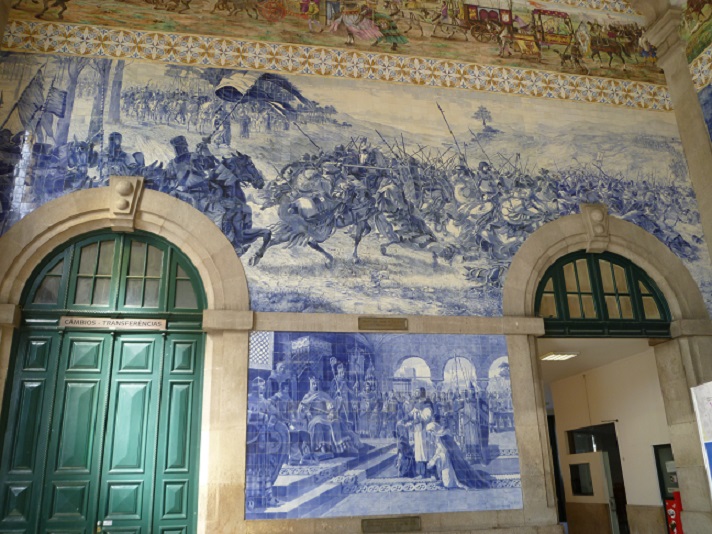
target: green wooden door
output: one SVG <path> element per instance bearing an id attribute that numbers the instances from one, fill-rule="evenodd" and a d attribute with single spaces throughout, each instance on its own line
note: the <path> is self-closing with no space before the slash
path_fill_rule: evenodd
<path id="1" fill-rule="evenodd" d="M 202 371 L 203 339 L 200 331 L 205 298 L 196 269 L 181 252 L 157 237 L 144 234 L 117 234 L 103 231 L 84 236 L 55 250 L 36 270 L 22 295 L 23 325 L 17 337 L 0 428 L 4 430 L 0 445 L 0 533 L 90 534 L 95 532 L 185 534 L 195 530 L 197 507 L 197 477 Z M 118 331 L 110 332 L 59 328 L 60 316 L 80 316 L 166 320 L 165 332 Z"/>
<path id="2" fill-rule="evenodd" d="M 196 476 L 201 372 L 202 338 L 201 334 L 117 333 L 28 331 L 22 333 L 13 382 L 11 408 L 3 447 L 0 513 L 0 532 L 63 534 L 101 532 L 141 533 L 188 533 L 194 529 L 197 498 Z"/>
<path id="3" fill-rule="evenodd" d="M 104 532 L 143 533 L 150 531 L 153 500 L 153 479 L 157 446 L 157 434 L 163 353 L 163 337 L 159 334 L 124 334 L 116 337 L 114 349 L 103 454 L 97 522 L 102 526 Z"/>
<path id="4" fill-rule="evenodd" d="M 97 505 L 96 497 L 100 489 L 102 440 L 112 355 L 112 334 L 102 333 L 69 332 L 64 335 L 60 349 L 56 372 L 57 378 L 52 411 L 45 415 L 50 431 L 49 444 L 41 498 L 41 507 L 37 505 L 39 532 L 56 533 L 65 532 L 88 533 L 92 531 Z"/>

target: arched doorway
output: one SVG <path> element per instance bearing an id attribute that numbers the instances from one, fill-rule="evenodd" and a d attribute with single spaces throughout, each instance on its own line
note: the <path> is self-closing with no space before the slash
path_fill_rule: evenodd
<path id="1" fill-rule="evenodd" d="M 513 260 L 504 285 L 503 310 L 505 316 L 535 317 L 539 311 L 547 327 L 559 327 L 559 333 L 554 337 L 528 339 L 529 358 L 541 387 L 542 417 L 552 408 L 545 392 L 554 380 L 566 379 L 567 383 L 559 391 L 567 416 L 585 430 L 602 425 L 613 425 L 618 433 L 629 424 L 631 429 L 623 439 L 653 429 L 671 445 L 676 458 L 682 457 L 682 463 L 676 466 L 684 509 L 682 525 L 709 524 L 712 514 L 709 487 L 699 482 L 706 476 L 689 388 L 712 379 L 707 353 L 712 327 L 700 290 L 681 261 L 656 238 L 635 225 L 609 216 L 603 205 L 582 205 L 581 214 L 565 217 L 544 225 L 527 240 Z M 623 472 L 636 473 L 625 480 L 632 480 L 635 491 L 628 492 L 626 510 L 631 530 L 635 531 L 653 523 L 665 529 L 662 505 L 657 485 L 652 440 L 625 456 Z M 595 258 L 605 258 L 613 281 L 609 289 L 583 287 L 576 282 L 578 259 L 582 268 L 604 269 Z M 558 458 L 568 457 L 562 477 L 573 486 L 574 471 L 568 472 L 569 465 L 587 462 L 572 461 L 571 436 L 558 428 L 559 418 L 554 397 L 553 415 L 557 415 Z M 624 289 L 616 283 L 616 264 L 624 271 L 629 268 L 645 274 L 642 287 L 637 277 L 627 277 L 629 284 Z M 543 362 L 540 357 L 555 351 L 578 351 L 580 356 L 561 362 Z M 573 276 L 569 289 L 564 279 L 546 278 L 558 267 L 567 263 Z M 598 532 L 616 532 L 603 511 L 599 516 Z M 637 391 L 649 393 L 656 403 L 654 408 L 643 406 L 636 396 Z M 573 315 L 560 306 L 569 296 L 576 305 Z M 598 503 L 583 494 L 578 501 L 585 505 Z M 611 336 L 617 320 L 623 337 Z M 578 411 L 573 400 L 577 395 L 585 400 Z M 590 325 L 608 339 L 594 338 Z M 667 303 L 664 307 L 652 306 L 661 298 Z M 581 357 L 590 351 L 594 359 L 587 361 Z M 611 400 L 618 395 L 622 401 L 616 405 Z M 558 282 L 560 291 L 557 297 L 553 288 Z M 606 509 L 609 503 L 601 503 L 600 511 Z M 595 320 L 584 326 L 587 318 Z"/>
<path id="2" fill-rule="evenodd" d="M 223 526 L 244 520 L 243 498 L 235 498 L 243 489 L 244 455 L 239 453 L 240 443 L 244 443 L 244 425 L 234 425 L 236 414 L 242 413 L 242 406 L 234 400 L 247 397 L 240 362 L 247 360 L 248 333 L 253 324 L 244 269 L 231 244 L 213 222 L 186 203 L 157 191 L 143 189 L 142 179 L 135 177 L 111 177 L 109 187 L 95 188 L 70 193 L 43 205 L 15 224 L 0 239 L 0 378 L 0 393 L 9 389 L 8 368 L 14 344 L 17 340 L 21 314 L 20 304 L 23 291 L 36 268 L 52 251 L 78 237 L 102 229 L 113 229 L 126 232 L 143 231 L 163 238 L 181 250 L 196 268 L 205 291 L 206 307 L 203 313 L 202 327 L 205 334 L 205 366 L 203 380 L 201 430 L 199 493 L 197 508 L 190 512 L 198 515 L 197 532 L 229 531 Z M 220 508 L 219 517 L 209 511 Z"/>
<path id="3" fill-rule="evenodd" d="M 0 467 L 0 516 L 5 527 L 25 532 L 65 531 L 108 532 L 177 530 L 190 533 L 196 528 L 198 455 L 204 342 L 201 322 L 206 299 L 195 268 L 181 252 L 159 237 L 138 233 L 97 232 L 74 240 L 51 253 L 33 273 L 22 295 L 22 319 L 11 361 Z"/>

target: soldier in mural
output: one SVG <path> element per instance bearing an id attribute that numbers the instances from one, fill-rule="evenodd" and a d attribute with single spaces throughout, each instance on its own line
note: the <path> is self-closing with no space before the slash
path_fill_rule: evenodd
<path id="1" fill-rule="evenodd" d="M 279 501 L 272 495 L 272 487 L 278 476 L 281 467 L 288 459 L 289 432 L 286 424 L 280 417 L 279 411 L 272 401 L 265 396 L 266 384 L 264 378 L 258 377 L 252 381 L 250 394 L 248 396 L 246 481 L 245 491 L 246 495 L 246 505 L 249 510 L 279 505 Z"/>
<path id="2" fill-rule="evenodd" d="M 137 167 L 137 163 L 134 158 L 123 150 L 122 145 L 123 136 L 118 132 L 111 132 L 108 137 L 108 146 L 106 150 L 101 156 L 101 164 L 103 172 L 106 176 L 114 175 L 123 176 L 133 175 Z"/>
<path id="3" fill-rule="evenodd" d="M 181 135 L 169 140 L 175 151 L 175 158 L 168 163 L 163 188 L 169 191 L 174 191 L 176 196 L 188 202 L 201 211 L 206 211 L 211 191 L 206 177 L 208 172 L 214 169 L 217 165 L 217 160 L 212 154 L 206 142 L 200 142 L 195 152 L 191 152 L 185 136 Z"/>

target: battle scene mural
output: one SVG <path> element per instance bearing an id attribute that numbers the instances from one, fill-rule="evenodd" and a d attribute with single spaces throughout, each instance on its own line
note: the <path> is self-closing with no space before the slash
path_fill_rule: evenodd
<path id="1" fill-rule="evenodd" d="M 683 13 L 680 34 L 686 45 L 686 51 L 688 62 L 692 62 L 696 58 L 712 43 L 712 0 L 687 0 Z"/>
<path id="2" fill-rule="evenodd" d="M 644 19 L 623 1 L 594 1 L 472 0 L 108 0 L 98 3 L 92 0 L 67 0 L 34 2 L 30 0 L 14 0 L 10 17 L 15 20 L 77 23 L 180 34 L 207 35 L 254 41 L 325 47 L 464 61 L 473 63 L 555 71 L 577 75 L 596 76 L 665 84 L 664 75 L 655 63 L 656 50 L 644 36 Z"/>
<path id="3" fill-rule="evenodd" d="M 522 507 L 520 468 L 515 436 L 509 366 L 504 336 L 292 333 L 288 332 L 252 332 L 250 337 L 246 472 L 246 519 L 303 518 L 513 509 Z"/>
<path id="4" fill-rule="evenodd" d="M 528 236 L 549 221 L 578 211 L 582 202 L 606 204 L 612 215 L 643 227 L 680 257 L 698 282 L 708 303 L 712 303 L 712 276 L 673 114 L 436 88 L 247 71 L 143 63 L 112 59 L 3 53 L 0 64 L 0 231 L 5 231 L 34 208 L 69 191 L 106 185 L 110 175 L 143 175 L 146 186 L 180 198 L 205 214 L 226 234 L 246 267 L 252 310 L 261 311 L 424 314 L 493 316 L 501 314 L 502 288 L 511 259 Z"/>

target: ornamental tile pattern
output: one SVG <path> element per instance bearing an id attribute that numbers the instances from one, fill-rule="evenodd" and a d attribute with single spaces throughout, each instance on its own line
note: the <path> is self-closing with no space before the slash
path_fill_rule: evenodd
<path id="1" fill-rule="evenodd" d="M 630 6 L 627 0 L 548 0 L 552 3 L 562 4 L 587 9 L 592 9 L 619 13 L 634 14 L 640 14 Z"/>
<path id="2" fill-rule="evenodd" d="M 184 65 L 263 70 L 285 73 L 383 81 L 435 87 L 447 87 L 551 99 L 606 104 L 638 109 L 669 111 L 672 107 L 668 91 L 665 86 L 643 82 L 602 78 L 529 69 L 487 65 L 374 52 L 335 49 L 323 47 L 246 41 L 221 37 L 201 36 L 148 31 L 119 30 L 94 26 L 22 21 L 9 22 L 4 38 L 3 49 L 22 52 L 60 54 L 142 60 Z M 709 48 L 702 56 L 709 58 Z"/>
<path id="3" fill-rule="evenodd" d="M 690 65 L 690 69 L 695 87 L 698 92 L 712 83 L 712 45 L 710 45 L 696 58 L 692 62 Z"/>

